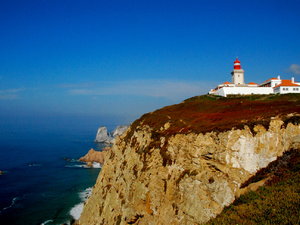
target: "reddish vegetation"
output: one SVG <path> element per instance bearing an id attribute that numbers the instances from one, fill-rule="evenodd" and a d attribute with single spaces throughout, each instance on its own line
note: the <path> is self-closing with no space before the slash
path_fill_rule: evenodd
<path id="1" fill-rule="evenodd" d="M 278 116 L 283 116 L 292 113 L 300 113 L 300 94 L 288 94 L 286 95 L 268 95 L 236 97 L 230 97 L 226 98 L 215 96 L 209 96 L 207 95 L 190 98 L 179 104 L 168 106 L 153 112 L 144 115 L 133 123 L 131 131 L 127 136 L 127 139 L 131 137 L 133 131 L 141 124 L 148 125 L 154 130 L 153 135 L 158 136 L 170 136 L 179 133 L 185 134 L 190 132 L 201 133 L 212 131 L 220 132 L 234 128 L 242 128 L 247 125 L 252 129 L 255 124 L 263 124 L 267 129 L 271 117 Z M 168 121 L 171 125 L 169 129 L 161 131 L 160 129 Z"/>

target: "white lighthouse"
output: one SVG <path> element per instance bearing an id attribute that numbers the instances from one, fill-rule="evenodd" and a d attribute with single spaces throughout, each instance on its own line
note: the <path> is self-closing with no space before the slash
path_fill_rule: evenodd
<path id="1" fill-rule="evenodd" d="M 232 83 L 236 85 L 241 85 L 245 84 L 244 81 L 244 71 L 241 67 L 240 61 L 237 58 L 234 62 L 234 68 L 232 72 L 231 71 L 232 77 Z"/>

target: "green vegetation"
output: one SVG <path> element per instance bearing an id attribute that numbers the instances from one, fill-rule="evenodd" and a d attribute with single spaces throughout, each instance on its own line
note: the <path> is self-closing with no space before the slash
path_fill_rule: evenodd
<path id="1" fill-rule="evenodd" d="M 270 164 L 267 168 L 263 169 L 243 185 L 244 186 L 267 177 L 273 177 L 265 186 L 260 188 L 255 192 L 250 192 L 235 200 L 235 202 L 228 207 L 224 209 L 222 213 L 214 219 L 207 223 L 207 225 L 234 224 L 281 224 L 300 224 L 300 150 L 293 150 L 286 153 L 280 158 Z"/>

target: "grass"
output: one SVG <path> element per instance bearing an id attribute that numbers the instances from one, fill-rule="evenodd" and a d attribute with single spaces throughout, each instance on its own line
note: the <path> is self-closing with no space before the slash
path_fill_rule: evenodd
<path id="1" fill-rule="evenodd" d="M 291 150 L 290 152 L 286 152 L 282 157 L 273 162 L 266 168 L 261 170 L 257 174 L 244 184 L 245 187 L 250 183 L 255 182 L 261 179 L 272 176 L 272 178 L 266 185 L 260 188 L 255 192 L 252 191 L 235 200 L 235 202 L 228 207 L 224 209 L 222 213 L 214 219 L 207 223 L 207 225 L 234 224 L 292 224 L 300 224 L 300 150 Z"/>

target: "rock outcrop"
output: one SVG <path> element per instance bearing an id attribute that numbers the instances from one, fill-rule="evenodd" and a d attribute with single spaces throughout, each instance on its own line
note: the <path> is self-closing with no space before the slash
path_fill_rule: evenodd
<path id="1" fill-rule="evenodd" d="M 117 126 L 113 132 L 112 131 L 112 135 L 115 139 L 117 136 L 120 136 L 127 130 L 129 126 L 125 125 L 120 125 L 122 126 Z"/>
<path id="2" fill-rule="evenodd" d="M 108 132 L 106 127 L 99 127 L 96 135 L 95 142 L 104 142 L 109 143 L 111 142 L 113 138 L 112 137 Z"/>
<path id="3" fill-rule="evenodd" d="M 101 164 L 102 165 L 104 164 L 104 160 L 106 153 L 107 155 L 107 150 L 103 151 L 96 151 L 92 148 L 91 148 L 86 155 L 80 158 L 79 161 L 85 162 L 87 163 L 91 163 L 96 162 Z"/>
<path id="4" fill-rule="evenodd" d="M 95 224 L 133 224 L 146 225 L 166 224 L 181 225 L 200 224 L 206 222 L 220 213 L 224 207 L 232 203 L 237 195 L 241 193 L 241 185 L 262 168 L 266 166 L 291 148 L 299 147 L 300 141 L 300 101 L 298 95 L 289 101 L 286 96 L 273 99 L 249 101 L 251 107 L 247 107 L 242 113 L 235 113 L 243 103 L 247 105 L 247 98 L 212 100 L 203 99 L 189 100 L 177 105 L 159 110 L 145 115 L 133 123 L 126 133 L 117 139 L 111 150 L 106 156 L 106 162 L 98 178 L 91 197 L 88 199 L 78 223 L 82 225 Z M 271 105 L 277 105 L 276 111 L 270 111 Z M 229 112 L 236 117 L 223 117 Z M 232 121 L 231 125 L 222 120 Z M 206 121 L 198 120 L 206 117 Z"/>
<path id="5" fill-rule="evenodd" d="M 110 144 L 114 143 L 114 139 L 118 136 L 122 135 L 128 128 L 129 127 L 124 125 L 122 126 L 117 126 L 112 133 L 109 133 L 106 127 L 99 127 L 96 135 L 95 142 L 105 143 Z"/>

